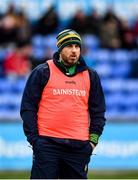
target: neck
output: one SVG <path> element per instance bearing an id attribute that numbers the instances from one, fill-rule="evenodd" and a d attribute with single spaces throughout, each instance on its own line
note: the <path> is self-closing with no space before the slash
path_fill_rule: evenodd
<path id="1" fill-rule="evenodd" d="M 77 63 L 74 64 L 70 66 L 71 65 L 66 65 L 62 59 L 59 59 L 59 61 L 61 65 L 62 66 L 66 69 L 66 73 L 70 74 L 71 75 L 75 74 L 76 68 Z"/>

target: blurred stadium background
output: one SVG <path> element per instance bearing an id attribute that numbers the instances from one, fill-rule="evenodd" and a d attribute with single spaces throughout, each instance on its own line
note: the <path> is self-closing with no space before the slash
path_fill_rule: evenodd
<path id="1" fill-rule="evenodd" d="M 106 115 L 107 123 L 99 144 L 96 148 L 89 164 L 89 178 L 138 178 L 138 86 L 138 0 L 76 0 L 28 0 L 0 0 L 0 178 L 29 178 L 29 172 L 31 167 L 32 157 L 32 151 L 23 133 L 22 122 L 19 113 L 20 103 L 25 83 L 30 71 L 37 65 L 44 62 L 48 59 L 52 57 L 52 53 L 56 50 L 56 34 L 61 30 L 68 28 L 73 28 L 82 35 L 84 44 L 83 55 L 88 65 L 96 69 L 100 76 L 105 95 L 107 107 Z"/>

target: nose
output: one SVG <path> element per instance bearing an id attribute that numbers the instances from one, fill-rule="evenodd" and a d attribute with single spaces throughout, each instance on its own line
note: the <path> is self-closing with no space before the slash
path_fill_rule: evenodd
<path id="1" fill-rule="evenodd" d="M 77 49 L 75 45 L 73 43 L 72 48 L 72 52 L 76 52 Z"/>

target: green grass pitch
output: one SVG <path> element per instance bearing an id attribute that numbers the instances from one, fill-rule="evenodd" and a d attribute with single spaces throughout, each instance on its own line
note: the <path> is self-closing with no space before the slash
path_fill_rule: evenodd
<path id="1" fill-rule="evenodd" d="M 88 174 L 88 178 L 91 179 L 138 179 L 138 170 L 127 170 L 121 171 L 121 170 L 119 171 L 107 170 L 103 171 L 105 170 L 99 171 L 101 170 L 94 171 L 96 170 L 90 170 Z M 0 171 L 0 179 L 29 179 L 30 173 L 29 171 Z"/>

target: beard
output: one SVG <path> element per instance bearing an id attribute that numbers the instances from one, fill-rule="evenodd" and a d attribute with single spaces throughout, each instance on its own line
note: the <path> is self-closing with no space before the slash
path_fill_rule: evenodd
<path id="1" fill-rule="evenodd" d="M 67 56 L 63 54 L 61 56 L 61 60 L 63 61 L 66 66 L 72 66 L 78 62 L 79 58 L 80 57 L 74 54 L 70 55 L 71 56 Z"/>

